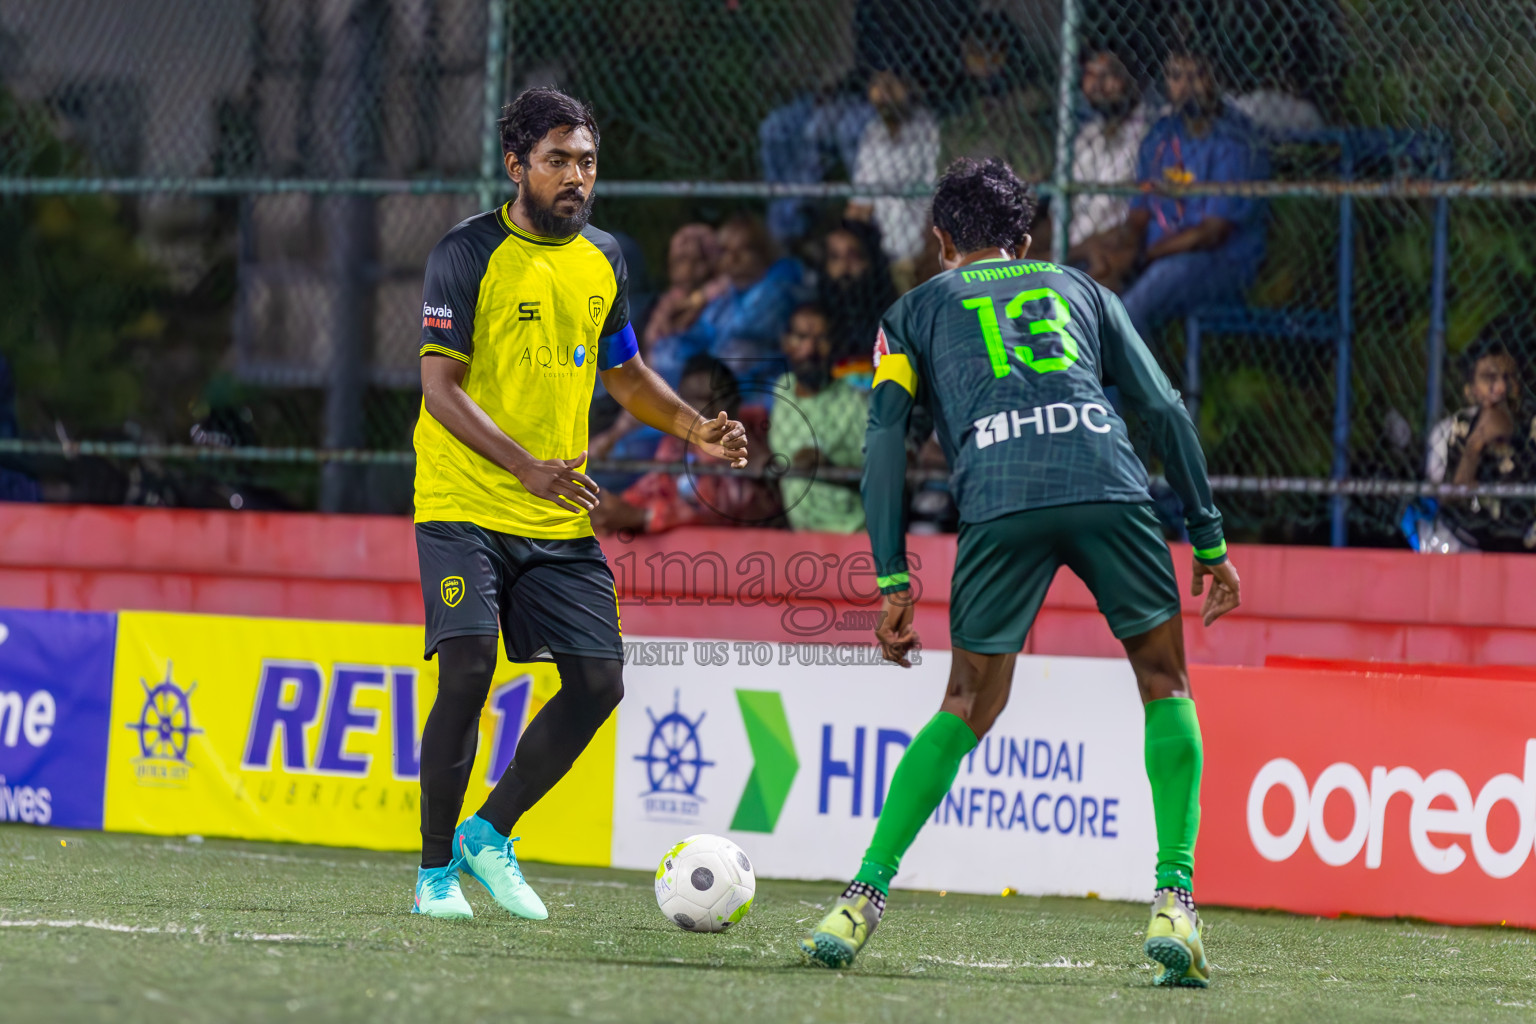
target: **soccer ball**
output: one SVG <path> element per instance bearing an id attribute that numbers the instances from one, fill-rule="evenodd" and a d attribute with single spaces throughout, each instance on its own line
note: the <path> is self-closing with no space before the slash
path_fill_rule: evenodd
<path id="1" fill-rule="evenodd" d="M 666 918 L 685 930 L 699 932 L 719 932 L 740 921 L 750 909 L 755 890 L 755 875 L 748 856 L 733 842 L 721 836 L 702 834 L 688 837 L 675 845 L 663 856 L 655 875 L 655 892 L 658 905 Z"/>

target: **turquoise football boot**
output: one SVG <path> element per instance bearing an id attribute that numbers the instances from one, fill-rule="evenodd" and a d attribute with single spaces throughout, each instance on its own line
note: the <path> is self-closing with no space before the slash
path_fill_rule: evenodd
<path id="1" fill-rule="evenodd" d="M 462 869 L 486 888 L 498 904 L 515 916 L 532 920 L 545 920 L 548 916 L 547 909 L 540 898 L 523 877 L 512 846 L 517 839 L 504 836 L 477 814 L 459 824 L 454 837 L 454 846 Z"/>
<path id="2" fill-rule="evenodd" d="M 436 918 L 457 920 L 470 919 L 473 915 L 472 909 L 463 895 L 459 878 L 459 867 L 456 862 L 439 868 L 419 868 L 412 913 Z"/>

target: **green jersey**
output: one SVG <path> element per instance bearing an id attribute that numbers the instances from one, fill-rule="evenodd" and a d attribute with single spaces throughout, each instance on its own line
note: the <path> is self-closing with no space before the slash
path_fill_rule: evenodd
<path id="1" fill-rule="evenodd" d="M 1079 271 L 1039 261 L 986 260 L 942 273 L 899 299 L 883 317 L 875 351 L 876 375 L 867 436 L 863 496 L 882 591 L 890 592 L 906 586 L 904 509 L 905 430 L 915 404 L 930 410 L 951 471 L 951 488 L 962 522 L 978 523 L 1023 510 L 1090 502 L 1148 503 L 1148 475 L 1130 442 L 1126 425 L 1105 395 L 1104 386 L 1116 385 L 1124 402 L 1147 420 L 1164 461 L 1168 480 L 1185 505 L 1188 528 L 1198 555 L 1214 563 L 1225 556 L 1220 516 L 1213 503 L 1199 440 L 1180 398 L 1134 328 L 1119 298 Z"/>

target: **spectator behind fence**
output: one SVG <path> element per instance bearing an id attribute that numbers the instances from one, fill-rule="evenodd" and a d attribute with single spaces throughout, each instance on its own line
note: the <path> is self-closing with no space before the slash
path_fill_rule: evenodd
<path id="1" fill-rule="evenodd" d="M 649 365 L 652 346 L 663 338 L 681 333 L 691 327 L 707 304 L 725 292 L 729 281 L 718 273 L 719 247 L 714 228 L 695 222 L 678 229 L 670 239 L 668 263 L 669 287 L 657 300 L 645 323 L 640 352 Z M 593 419 L 588 452 L 592 459 L 645 460 L 652 458 L 664 432 L 643 424 L 606 395 L 599 380 L 592 410 Z M 621 491 L 638 479 L 638 474 L 599 472 L 593 476 L 605 490 Z"/>
<path id="2" fill-rule="evenodd" d="M 1118 184 L 1136 180 L 1139 150 L 1148 128 L 1147 110 L 1139 96 L 1135 81 L 1118 55 L 1106 50 L 1092 53 L 1084 64 L 1081 82 L 1083 95 L 1094 115 L 1080 127 L 1073 142 L 1072 177 L 1075 184 L 1091 183 Z M 1083 269 L 1105 286 L 1118 290 L 1120 276 L 1112 271 L 1116 239 L 1129 214 L 1129 198 L 1102 193 L 1080 193 L 1072 198 L 1067 264 Z"/>
<path id="3" fill-rule="evenodd" d="M 863 440 L 868 416 L 869 390 L 832 377 L 832 316 L 820 304 L 808 303 L 796 308 L 781 344 L 790 370 L 777 384 L 779 395 L 772 414 L 768 438 L 776 466 L 785 458 L 793 469 L 809 472 L 830 468 L 861 467 Z M 786 515 L 792 529 L 850 534 L 864 529 L 865 519 L 857 482 L 847 483 L 787 476 L 780 483 Z"/>
<path id="4" fill-rule="evenodd" d="M 1137 178 L 1144 191 L 1133 199 L 1110 272 L 1120 276 L 1136 272 L 1121 296 L 1135 326 L 1146 340 L 1162 324 L 1205 305 L 1240 302 L 1256 275 L 1264 253 L 1266 205 L 1260 200 L 1229 195 L 1171 197 L 1159 191 L 1168 186 L 1260 180 L 1268 177 L 1268 160 L 1258 137 L 1245 117 L 1222 102 L 1211 66 L 1206 58 L 1176 51 L 1168 56 L 1164 71 L 1171 110 L 1154 123 L 1139 150 Z"/>
<path id="5" fill-rule="evenodd" d="M 939 150 L 939 126 L 932 112 L 917 103 L 911 85 L 889 70 L 873 74 L 867 95 L 878 116 L 868 123 L 860 142 L 853 175 L 854 184 L 904 186 L 931 185 L 936 181 Z M 884 196 L 850 203 L 847 211 L 849 218 L 871 220 L 880 230 L 883 247 L 899 283 L 911 284 L 916 275 L 916 261 L 928 243 L 928 199 Z"/>
<path id="6" fill-rule="evenodd" d="M 981 14 L 961 43 L 961 76 L 951 104 L 942 113 L 940 139 L 941 166 L 948 166 L 961 156 L 981 160 L 997 157 L 1009 164 L 1017 174 L 1035 181 L 1049 176 L 1053 163 L 1054 130 L 1045 118 L 1054 114 L 1054 99 L 1035 83 L 1035 71 L 1019 29 L 1008 16 L 998 11 Z"/>
<path id="7" fill-rule="evenodd" d="M 728 282 L 724 291 L 705 306 L 694 323 L 685 332 L 658 339 L 652 348 L 649 365 L 675 388 L 679 385 L 684 366 L 695 355 L 709 354 L 729 365 L 749 397 L 770 396 L 772 382 L 784 371 L 778 341 L 804 289 L 804 270 L 797 261 L 787 258 L 775 259 L 774 247 L 760 218 L 739 213 L 719 229 L 719 270 Z"/>
<path id="8" fill-rule="evenodd" d="M 875 115 L 860 76 L 855 75 L 838 87 L 819 94 L 805 93 L 769 113 L 758 129 L 764 181 L 788 184 L 813 184 L 828 180 L 838 163 L 851 175 L 862 134 Z M 803 238 L 815 218 L 816 202 L 803 197 L 786 197 L 769 202 L 767 223 L 771 236 L 781 245 L 789 245 Z"/>
<path id="9" fill-rule="evenodd" d="M 643 335 L 643 353 L 649 353 L 651 345 L 665 337 L 683 333 L 693 325 L 705 307 L 728 289 L 730 283 L 719 271 L 720 249 L 715 229 L 701 223 L 691 223 L 679 228 L 670 239 L 668 258 L 669 286 L 657 300 Z"/>
<path id="10" fill-rule="evenodd" d="M 897 298 L 888 262 L 881 245 L 878 229 L 868 222 L 846 220 L 825 238 L 823 263 L 818 276 L 817 300 L 830 318 L 831 356 L 834 377 L 873 378 L 871 354 L 880 318 Z"/>
<path id="11" fill-rule="evenodd" d="M 1488 342 L 1477 347 L 1467 360 L 1467 374 L 1463 392 L 1467 405 L 1436 425 L 1430 435 L 1425 477 L 1431 482 L 1469 485 L 1481 483 L 1536 484 L 1536 416 L 1524 407 L 1519 368 L 1511 352 L 1500 342 Z M 1528 499 L 1472 498 L 1439 501 L 1436 533 L 1453 535 L 1457 543 L 1449 548 L 1516 551 L 1536 549 L 1536 504 Z"/>
<path id="12" fill-rule="evenodd" d="M 779 496 L 773 482 L 747 475 L 717 475 L 687 471 L 676 473 L 657 471 L 644 475 L 620 495 L 606 491 L 590 517 L 595 531 L 605 535 L 621 531 L 656 533 L 687 525 L 782 526 L 783 515 Z M 765 408 L 757 405 L 743 405 L 738 382 L 726 364 L 704 353 L 691 358 L 682 371 L 678 394 L 705 417 L 715 417 L 722 410 L 746 426 L 749 457 L 746 473 L 760 473 L 770 459 Z M 722 466 L 726 463 L 710 458 L 680 439 L 667 434 L 654 452 L 655 461 Z"/>

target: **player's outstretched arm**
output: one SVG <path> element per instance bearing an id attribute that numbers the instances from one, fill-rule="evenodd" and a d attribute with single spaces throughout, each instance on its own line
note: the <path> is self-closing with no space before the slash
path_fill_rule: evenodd
<path id="1" fill-rule="evenodd" d="M 1201 594 L 1205 576 L 1214 576 L 1214 584 L 1206 599 L 1203 614 L 1207 627 L 1241 603 L 1238 576 L 1228 558 L 1220 514 L 1215 505 L 1198 433 L 1178 392 L 1174 389 L 1132 324 L 1119 298 L 1101 288 L 1104 309 L 1103 354 L 1107 381 L 1117 384 L 1125 401 L 1136 410 L 1151 429 L 1169 483 L 1182 501 L 1195 559 L 1194 594 Z"/>
<path id="2" fill-rule="evenodd" d="M 460 441 L 485 458 L 516 476 L 530 493 L 564 508 L 572 508 L 590 512 L 598 503 L 598 486 L 591 478 L 575 469 L 586 461 L 585 450 L 567 459 L 538 460 L 502 430 L 464 390 L 462 384 L 469 365 L 457 358 L 429 353 L 420 358 L 425 410 Z"/>
<path id="3" fill-rule="evenodd" d="M 664 380 L 635 355 L 619 365 L 600 372 L 604 386 L 617 402 L 643 423 L 692 443 L 709 454 L 727 461 L 735 468 L 747 467 L 748 455 L 745 427 L 738 421 L 732 420 L 723 411 L 714 419 L 704 417 L 680 398 Z"/>

